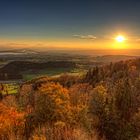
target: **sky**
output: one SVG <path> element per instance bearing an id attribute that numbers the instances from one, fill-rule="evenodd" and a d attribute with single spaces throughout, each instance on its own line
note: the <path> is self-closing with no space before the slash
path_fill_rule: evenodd
<path id="1" fill-rule="evenodd" d="M 140 1 L 138 0 L 3 0 L 0 4 L 0 47 L 21 47 L 60 48 L 64 48 L 66 49 L 71 48 L 98 49 L 121 48 L 140 49 Z M 114 38 L 121 34 L 126 38 L 125 43 L 117 43 Z"/>

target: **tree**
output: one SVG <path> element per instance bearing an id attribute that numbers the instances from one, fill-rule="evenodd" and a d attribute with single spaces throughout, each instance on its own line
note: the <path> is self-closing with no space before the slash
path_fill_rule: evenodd
<path id="1" fill-rule="evenodd" d="M 122 79 L 117 82 L 115 87 L 113 88 L 115 89 L 109 92 L 113 92 L 113 94 L 107 93 L 107 90 L 102 86 L 97 86 L 93 91 L 93 92 L 90 104 L 90 111 L 93 117 L 93 124 L 94 126 L 97 130 L 100 136 L 103 137 L 105 136 L 107 140 L 132 140 L 138 137 L 139 135 L 140 126 L 137 120 L 140 120 L 140 116 L 136 115 L 138 110 L 135 107 L 135 101 L 133 87 L 129 79 Z"/>
<path id="2" fill-rule="evenodd" d="M 35 92 L 35 104 L 34 111 L 36 118 L 37 116 L 38 121 L 43 121 L 41 122 L 49 121 L 53 122 L 60 121 L 67 121 L 69 115 L 68 115 L 70 111 L 70 106 L 68 90 L 62 87 L 61 85 L 53 83 L 46 83 L 48 84 L 44 84 L 36 91 Z"/>
<path id="3" fill-rule="evenodd" d="M 133 101 L 134 97 L 133 99 L 134 92 L 132 90 L 132 86 L 129 79 L 125 78 L 126 79 L 119 80 L 117 84 L 116 83 L 115 92 L 115 105 L 117 110 L 119 114 L 122 119 L 129 120 L 133 114 L 133 112 L 135 109 L 133 108 L 135 103 L 134 99 Z"/>

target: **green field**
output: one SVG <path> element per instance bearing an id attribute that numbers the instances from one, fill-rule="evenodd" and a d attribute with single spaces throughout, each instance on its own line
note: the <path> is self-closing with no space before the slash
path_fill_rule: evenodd
<path id="1" fill-rule="evenodd" d="M 26 81 L 31 80 L 38 77 L 42 76 L 46 75 L 44 76 L 49 76 L 51 77 L 56 76 L 60 76 L 62 74 L 67 73 L 73 75 L 83 75 L 83 74 L 85 71 L 81 69 L 75 68 L 76 69 L 68 68 L 54 68 L 56 69 L 51 69 L 36 71 L 37 72 L 33 71 L 35 72 L 31 71 L 28 71 L 24 73 L 22 73 L 23 77 L 24 78 L 22 79 Z M 12 94 L 16 94 L 18 92 L 19 88 L 19 84 L 15 82 L 11 83 L 10 82 L 8 83 L 1 83 L 0 86 L 0 93 L 2 93 L 4 95 L 9 94 L 7 95 Z M 2 89 L 1 87 L 2 84 Z"/>
<path id="2" fill-rule="evenodd" d="M 79 74 L 84 71 L 79 69 L 65 68 L 56 68 L 54 69 L 55 68 L 51 69 L 41 70 L 37 72 L 29 72 L 23 73 L 23 79 L 26 80 L 30 80 L 35 78 L 38 77 L 46 75 L 47 76 L 58 76 L 65 73 L 74 74 Z"/>
<path id="3" fill-rule="evenodd" d="M 14 83 L 10 83 L 8 84 L 2 84 L 2 88 L 0 92 L 4 95 L 9 94 L 7 95 L 12 94 L 16 94 L 18 92 L 19 86 L 18 84 Z"/>

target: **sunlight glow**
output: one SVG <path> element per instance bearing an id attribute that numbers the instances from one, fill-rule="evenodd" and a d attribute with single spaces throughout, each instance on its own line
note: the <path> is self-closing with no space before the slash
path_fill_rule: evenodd
<path id="1" fill-rule="evenodd" d="M 115 38 L 117 42 L 120 42 L 121 43 L 125 41 L 125 37 L 121 35 L 120 35 Z"/>

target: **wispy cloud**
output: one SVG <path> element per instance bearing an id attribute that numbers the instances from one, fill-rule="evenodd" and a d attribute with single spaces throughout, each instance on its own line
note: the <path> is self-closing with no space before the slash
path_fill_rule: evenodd
<path id="1" fill-rule="evenodd" d="M 93 35 L 79 35 L 76 34 L 72 36 L 78 38 L 82 39 L 86 39 L 93 40 L 97 39 L 97 37 Z"/>
<path id="2" fill-rule="evenodd" d="M 128 39 L 129 41 L 136 42 L 140 42 L 140 36 L 130 36 Z"/>

